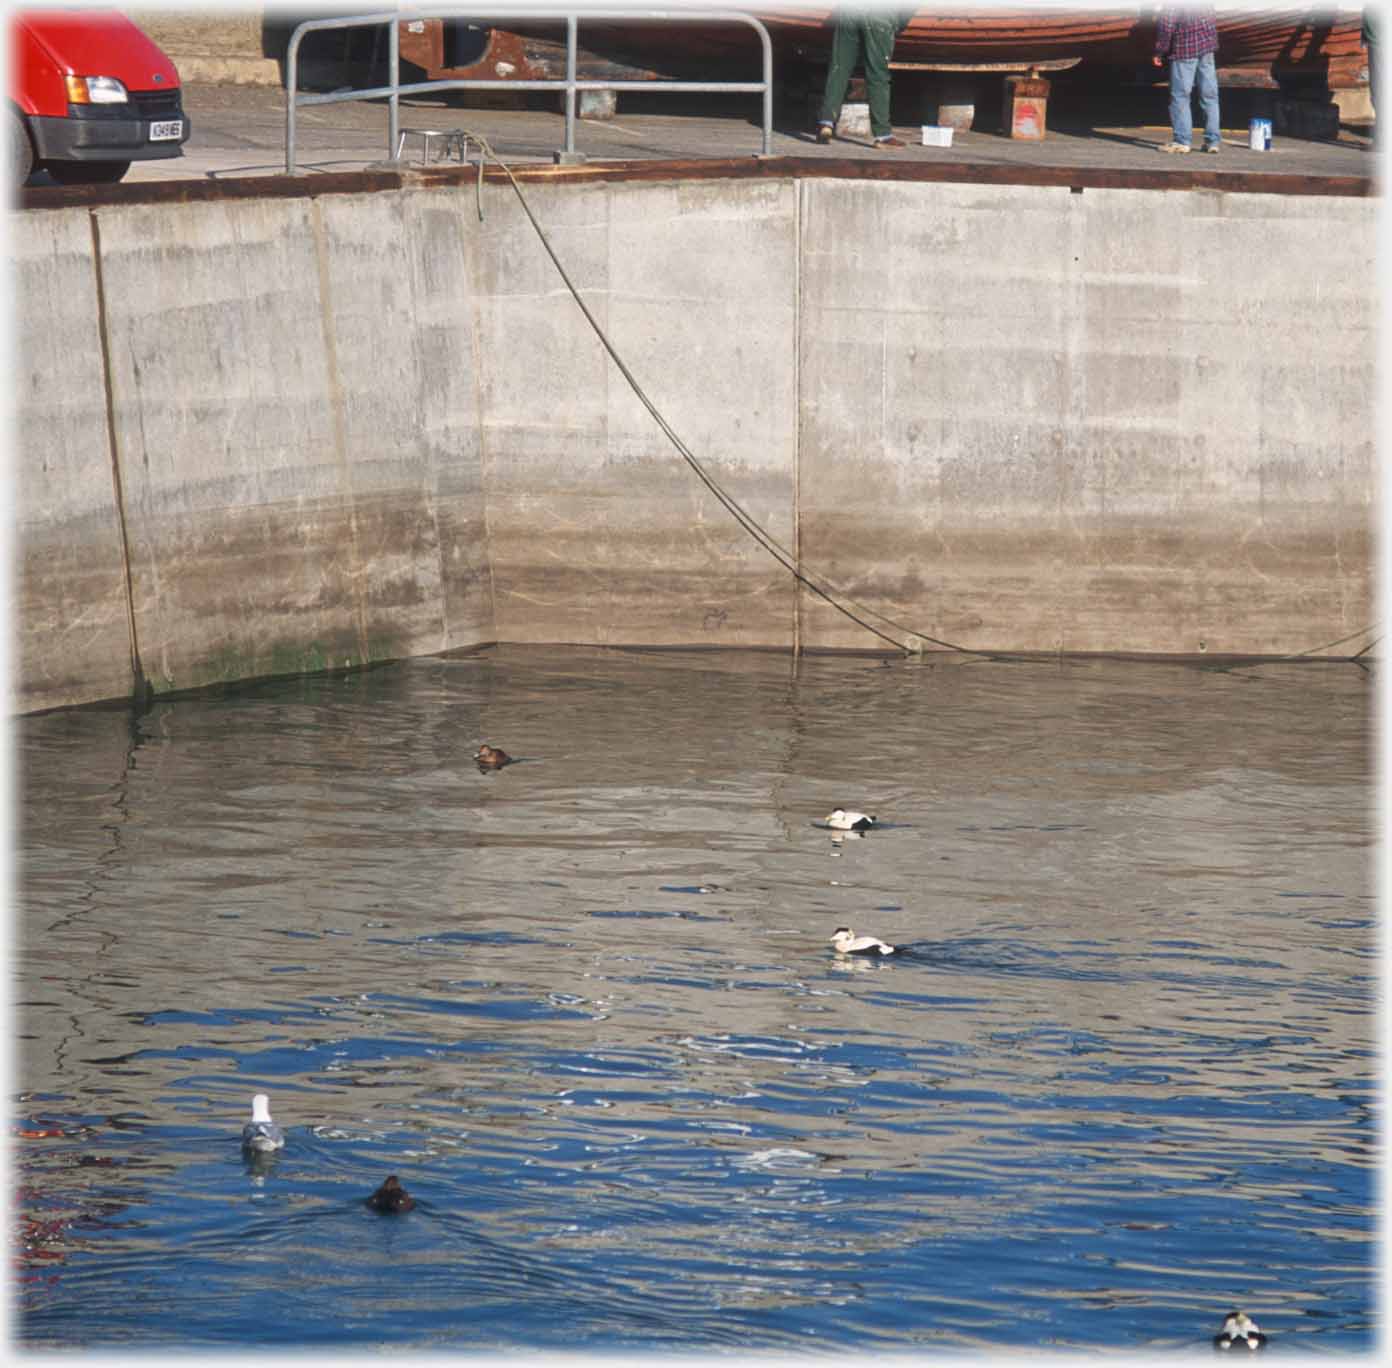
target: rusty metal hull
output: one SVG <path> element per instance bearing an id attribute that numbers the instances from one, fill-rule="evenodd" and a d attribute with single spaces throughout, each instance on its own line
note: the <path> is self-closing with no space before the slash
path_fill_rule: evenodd
<path id="1" fill-rule="evenodd" d="M 1155 25 L 1153 6 L 1105 11 L 1062 8 L 1009 9 L 996 7 L 947 13 L 932 9 L 918 10 L 896 41 L 895 58 L 902 61 L 982 63 L 1042 61 L 1075 57 L 1102 64 L 1150 59 Z M 1326 59 L 1360 57 L 1361 10 L 1269 9 L 1219 11 L 1219 60 L 1221 65 L 1307 65 Z M 778 43 L 798 42 L 820 51 L 829 50 L 832 28 L 830 8 L 753 13 L 767 25 Z"/>
<path id="2" fill-rule="evenodd" d="M 896 39 L 895 62 L 908 65 L 1016 66 L 1081 61 L 1096 67 L 1131 68 L 1149 63 L 1153 44 L 1154 7 L 1107 10 L 993 7 L 950 11 L 919 9 Z M 1333 85 L 1366 82 L 1366 58 L 1360 43 L 1361 10 L 1285 9 L 1219 11 L 1219 67 L 1263 70 L 1274 76 L 1327 76 Z M 621 24 L 581 21 L 579 44 L 591 57 L 675 78 L 707 73 L 716 63 L 731 80 L 744 65 L 757 62 L 757 42 L 745 26 L 696 21 L 672 24 L 644 23 L 639 14 Z M 826 62 L 833 33 L 833 8 L 827 6 L 746 11 L 768 27 L 778 66 Z M 556 24 L 532 24 L 509 19 L 507 30 L 557 40 L 563 32 Z"/>

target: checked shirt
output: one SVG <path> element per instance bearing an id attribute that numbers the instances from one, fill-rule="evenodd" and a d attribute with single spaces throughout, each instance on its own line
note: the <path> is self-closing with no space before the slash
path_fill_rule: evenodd
<path id="1" fill-rule="evenodd" d="M 1211 5 L 1192 7 L 1166 6 L 1162 9 L 1157 26 L 1154 52 L 1157 56 L 1181 61 L 1194 59 L 1206 53 L 1216 52 L 1218 44 L 1215 14 Z"/>

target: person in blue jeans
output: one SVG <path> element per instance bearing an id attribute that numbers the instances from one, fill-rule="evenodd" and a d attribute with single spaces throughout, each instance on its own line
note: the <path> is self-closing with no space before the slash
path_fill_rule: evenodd
<path id="1" fill-rule="evenodd" d="M 1380 91 L 1381 74 L 1380 63 L 1380 37 L 1382 21 L 1381 15 L 1375 16 L 1366 6 L 1363 13 L 1361 32 L 1361 42 L 1367 53 L 1369 84 L 1369 93 L 1374 113 L 1374 139 L 1378 142 L 1382 141 L 1377 125 L 1377 104 Z"/>
<path id="2" fill-rule="evenodd" d="M 817 135 L 817 143 L 830 143 L 852 73 L 858 61 L 863 62 L 872 133 L 877 148 L 903 148 L 907 143 L 895 136 L 890 120 L 891 83 L 889 64 L 900 22 L 891 12 L 847 6 L 836 11 L 831 58 L 821 107 Z"/>
<path id="3" fill-rule="evenodd" d="M 1196 81 L 1204 120 L 1203 153 L 1217 154 L 1221 147 L 1219 97 L 1216 68 L 1217 33 L 1213 4 L 1166 5 L 1160 10 L 1156 32 L 1153 61 L 1157 67 L 1169 62 L 1171 142 L 1160 148 L 1166 153 L 1187 154 L 1191 149 L 1192 131 L 1192 96 Z"/>

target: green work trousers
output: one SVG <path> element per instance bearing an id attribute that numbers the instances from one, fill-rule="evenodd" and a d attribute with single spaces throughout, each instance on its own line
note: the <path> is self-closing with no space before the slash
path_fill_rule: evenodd
<path id="1" fill-rule="evenodd" d="M 863 61 L 872 133 L 876 139 L 887 137 L 893 132 L 890 117 L 890 82 L 889 63 L 896 38 L 895 21 L 888 15 L 837 14 L 831 56 L 819 121 L 834 126 L 839 116 L 851 76 L 858 61 Z"/>

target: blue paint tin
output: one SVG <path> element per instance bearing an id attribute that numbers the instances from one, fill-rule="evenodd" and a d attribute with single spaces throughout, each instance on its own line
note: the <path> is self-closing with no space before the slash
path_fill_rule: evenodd
<path id="1" fill-rule="evenodd" d="M 1268 151 L 1272 145 L 1272 123 L 1270 119 L 1262 118 L 1252 118 L 1249 123 L 1249 146 L 1251 150 Z"/>

